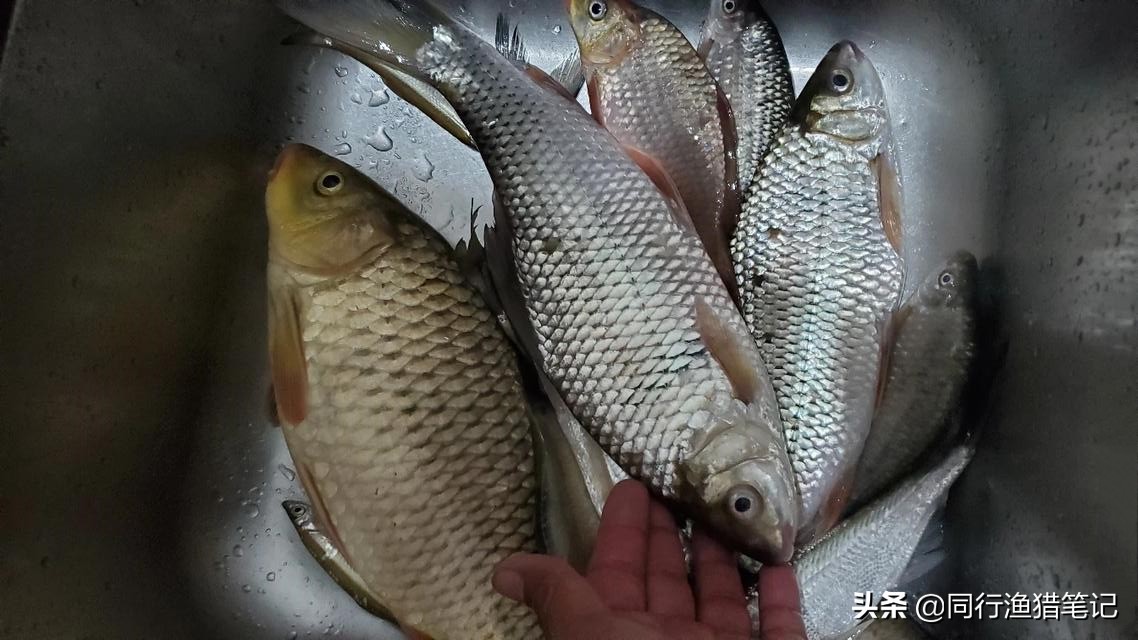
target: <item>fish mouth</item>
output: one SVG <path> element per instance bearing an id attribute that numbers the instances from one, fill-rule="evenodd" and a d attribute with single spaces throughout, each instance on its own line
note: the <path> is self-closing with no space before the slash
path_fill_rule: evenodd
<path id="1" fill-rule="evenodd" d="M 287 145 L 278 153 L 274 163 L 268 173 L 268 180 L 273 180 L 281 169 L 288 164 L 291 160 L 299 151 L 298 145 L 292 144 Z"/>

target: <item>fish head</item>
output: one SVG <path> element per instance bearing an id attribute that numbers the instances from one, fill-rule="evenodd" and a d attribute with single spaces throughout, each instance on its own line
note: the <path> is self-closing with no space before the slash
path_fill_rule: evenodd
<path id="1" fill-rule="evenodd" d="M 393 214 L 402 207 L 352 167 L 304 144 L 289 144 L 280 152 L 270 173 L 266 190 L 266 212 L 268 220 L 270 253 L 274 258 L 295 267 L 315 273 L 338 273 L 354 267 L 366 256 L 372 256 L 378 248 L 389 247 L 395 237 Z"/>
<path id="2" fill-rule="evenodd" d="M 918 294 L 922 304 L 929 307 L 956 308 L 969 305 L 974 293 L 978 276 L 978 265 L 974 256 L 966 251 L 959 251 L 937 270 L 928 276 L 922 284 Z"/>
<path id="3" fill-rule="evenodd" d="M 890 144 L 889 123 L 884 90 L 880 77 L 871 62 L 853 42 L 842 41 L 831 48 L 805 86 L 791 114 L 791 120 L 807 132 L 825 135 L 859 149 L 869 160 L 878 155 Z"/>
<path id="4" fill-rule="evenodd" d="M 314 523 L 310 506 L 306 503 L 298 500 L 284 500 L 282 505 L 295 528 L 299 530 L 306 530 L 314 526 Z"/>
<path id="5" fill-rule="evenodd" d="M 710 0 L 710 5 L 704 29 L 703 42 L 707 43 L 714 42 L 720 45 L 735 41 L 746 30 L 765 16 L 757 0 Z"/>
<path id="6" fill-rule="evenodd" d="M 696 445 L 695 453 L 687 459 L 683 471 L 704 508 L 702 519 L 732 547 L 767 563 L 787 562 L 793 554 L 798 515 L 798 502 L 783 443 L 774 439 L 767 442 L 757 436 L 757 429 L 731 425 L 711 432 L 705 441 Z"/>
<path id="7" fill-rule="evenodd" d="M 582 62 L 587 67 L 609 66 L 616 65 L 626 57 L 640 39 L 640 29 L 635 7 L 624 0 L 568 0 L 571 27 L 579 44 Z"/>

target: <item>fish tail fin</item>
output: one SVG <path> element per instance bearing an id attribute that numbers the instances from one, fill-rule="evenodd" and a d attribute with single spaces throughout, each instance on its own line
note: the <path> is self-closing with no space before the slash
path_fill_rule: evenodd
<path id="1" fill-rule="evenodd" d="M 338 2 L 329 2 L 322 0 L 276 0 L 278 7 L 292 18 L 321 34 L 364 51 L 386 62 L 422 77 L 428 76 L 419 58 L 427 46 L 440 40 L 439 29 L 463 29 L 431 2 L 420 0 L 346 0 Z"/>

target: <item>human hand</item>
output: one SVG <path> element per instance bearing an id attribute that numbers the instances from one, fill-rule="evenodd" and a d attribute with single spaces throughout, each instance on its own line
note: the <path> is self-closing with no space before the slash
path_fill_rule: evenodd
<path id="1" fill-rule="evenodd" d="M 751 637 L 751 623 L 734 553 L 697 530 L 693 536 L 694 588 L 689 584 L 676 523 L 663 504 L 650 499 L 646 489 L 638 482 L 625 480 L 613 488 L 603 510 L 592 557 L 584 577 L 559 558 L 534 554 L 516 554 L 497 565 L 492 584 L 500 593 L 533 609 L 549 640 L 743 640 Z M 806 640 L 796 580 L 790 566 L 763 567 L 759 577 L 760 640 Z"/>

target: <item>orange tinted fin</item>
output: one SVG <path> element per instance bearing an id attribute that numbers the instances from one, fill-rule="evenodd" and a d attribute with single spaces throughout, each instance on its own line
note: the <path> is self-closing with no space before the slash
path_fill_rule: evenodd
<path id="1" fill-rule="evenodd" d="M 345 543 L 334 525 L 324 500 L 315 483 L 315 479 L 310 468 L 304 463 L 294 460 L 298 476 L 305 491 L 309 498 L 312 509 L 312 515 L 317 527 L 324 532 L 332 543 L 344 558 L 349 566 L 354 566 L 350 556 L 347 552 Z"/>
<path id="2" fill-rule="evenodd" d="M 628 146 L 623 146 L 626 155 L 635 162 L 650 179 L 669 202 L 675 220 L 681 227 L 690 231 L 698 237 L 694 223 L 685 206 L 675 183 L 660 163 L 652 156 L 634 147 Z"/>
<path id="3" fill-rule="evenodd" d="M 596 75 L 590 75 L 586 82 L 588 89 L 590 107 L 590 111 L 595 121 L 603 127 L 605 123 L 600 100 L 599 89 Z"/>
<path id="4" fill-rule="evenodd" d="M 291 425 L 296 425 L 303 421 L 307 414 L 307 370 L 300 324 L 300 306 L 292 287 L 273 283 L 273 273 L 270 273 L 268 304 L 269 310 L 269 328 L 268 333 L 271 376 L 278 417 L 281 422 Z"/>
<path id="5" fill-rule="evenodd" d="M 563 97 L 575 103 L 577 98 L 564 86 L 557 80 L 539 68 L 526 63 L 522 68 L 524 72 L 540 86 L 555 94 Z"/>
<path id="6" fill-rule="evenodd" d="M 882 405 L 887 389 L 893 349 L 898 335 L 912 312 L 912 306 L 905 306 L 891 314 L 887 314 L 883 319 L 880 330 L 881 334 L 877 384 L 874 408 Z"/>
<path id="7" fill-rule="evenodd" d="M 738 342 L 738 337 L 704 300 L 698 295 L 695 299 L 695 309 L 696 325 L 710 354 L 725 372 L 732 387 L 734 396 L 741 401 L 752 404 L 758 399 L 761 383 L 756 366 L 760 366 Z"/>
<path id="8" fill-rule="evenodd" d="M 405 625 L 400 625 L 400 628 L 409 640 L 435 640 L 431 636 L 413 627 Z"/>
<path id="9" fill-rule="evenodd" d="M 903 231 L 901 221 L 901 214 L 902 198 L 899 179 L 890 153 L 881 153 L 871 161 L 871 165 L 877 177 L 878 185 L 878 201 L 880 217 L 886 237 L 897 253 L 901 254 Z"/>
<path id="10" fill-rule="evenodd" d="M 270 423 L 274 427 L 280 427 L 281 423 L 275 399 L 275 392 L 271 382 L 266 390 L 265 403 L 266 415 Z"/>

